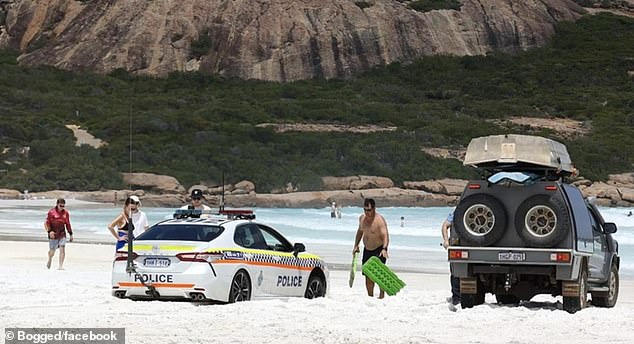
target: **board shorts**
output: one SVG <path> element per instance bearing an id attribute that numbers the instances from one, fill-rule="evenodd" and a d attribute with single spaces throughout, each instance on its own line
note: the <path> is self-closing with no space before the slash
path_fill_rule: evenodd
<path id="1" fill-rule="evenodd" d="M 379 247 L 373 250 L 368 250 L 364 248 L 363 252 L 362 263 L 365 264 L 367 260 L 369 260 L 372 256 L 376 256 L 381 262 L 385 264 L 386 263 L 386 259 L 385 257 L 381 257 L 379 256 L 382 250 L 382 246 L 379 246 Z"/>
<path id="2" fill-rule="evenodd" d="M 49 248 L 50 250 L 54 250 L 60 247 L 65 247 L 66 242 L 66 238 L 62 238 L 60 239 L 49 239 Z"/>

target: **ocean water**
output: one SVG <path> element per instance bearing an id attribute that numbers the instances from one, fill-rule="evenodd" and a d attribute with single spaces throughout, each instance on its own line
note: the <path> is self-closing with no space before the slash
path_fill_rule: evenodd
<path id="1" fill-rule="evenodd" d="M 254 208 L 258 220 L 275 228 L 291 241 L 304 243 L 308 251 L 321 255 L 331 266 L 344 268 L 351 261 L 351 252 L 362 208 L 358 207 L 347 207 L 342 209 L 342 218 L 330 218 L 330 208 L 312 209 L 266 208 Z M 445 251 L 440 245 L 441 240 L 440 227 L 447 214 L 452 211 L 451 207 L 410 208 L 404 207 L 386 207 L 377 209 L 387 220 L 390 240 L 388 264 L 401 270 L 433 272 L 446 272 L 448 268 Z M 106 226 L 121 211 L 119 207 L 100 206 L 85 208 L 71 209 L 71 221 L 77 240 L 112 244 L 113 240 Z M 43 224 L 48 207 L 26 207 L 16 208 L 0 208 L 0 235 L 15 235 L 45 239 Z M 630 208 L 599 208 L 606 221 L 617 223 L 618 231 L 615 236 L 619 243 L 622 276 L 634 277 L 634 216 L 627 216 Z M 174 208 L 143 208 L 152 224 L 172 217 Z M 404 217 L 403 226 L 400 218 Z"/>

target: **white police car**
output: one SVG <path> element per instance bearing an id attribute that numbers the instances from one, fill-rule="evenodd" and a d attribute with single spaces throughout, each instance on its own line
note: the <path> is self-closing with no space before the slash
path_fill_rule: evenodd
<path id="1" fill-rule="evenodd" d="M 200 218 L 200 210 L 176 210 L 175 219 L 159 222 L 133 240 L 131 251 L 127 246 L 116 253 L 112 274 L 112 295 L 121 298 L 142 299 L 235 302 L 267 297 L 294 296 L 312 298 L 326 296 L 329 273 L 323 260 L 313 254 L 305 253 L 305 246 L 300 243 L 292 244 L 278 232 L 269 226 L 256 222 L 252 210 L 224 210 L 208 218 Z"/>

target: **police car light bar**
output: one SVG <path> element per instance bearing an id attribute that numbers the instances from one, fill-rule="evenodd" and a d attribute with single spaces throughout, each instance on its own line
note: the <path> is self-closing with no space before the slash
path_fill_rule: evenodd
<path id="1" fill-rule="evenodd" d="M 173 218 L 177 219 L 196 218 L 200 218 L 202 214 L 217 216 L 225 216 L 229 219 L 245 219 L 250 220 L 255 219 L 255 215 L 253 210 L 243 209 L 223 209 L 217 212 L 213 211 L 196 209 L 176 209 L 173 215 Z"/>
<path id="2" fill-rule="evenodd" d="M 255 219 L 255 215 L 252 210 L 244 209 L 223 209 L 219 211 L 219 214 L 224 215 L 225 215 L 229 218 L 234 219 Z"/>

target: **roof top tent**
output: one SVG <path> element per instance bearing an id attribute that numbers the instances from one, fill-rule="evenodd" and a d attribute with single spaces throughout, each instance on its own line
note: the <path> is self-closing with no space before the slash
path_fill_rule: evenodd
<path id="1" fill-rule="evenodd" d="M 565 145 L 553 140 L 536 136 L 509 134 L 505 135 L 494 135 L 472 139 L 468 146 L 463 164 L 486 170 L 490 172 L 509 171 L 524 171 L 528 170 L 543 171 L 553 176 L 562 177 L 570 176 L 575 170 Z"/>

